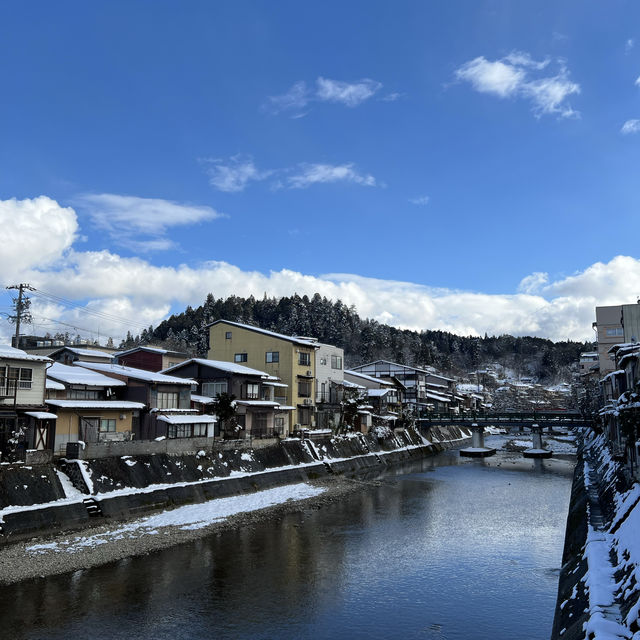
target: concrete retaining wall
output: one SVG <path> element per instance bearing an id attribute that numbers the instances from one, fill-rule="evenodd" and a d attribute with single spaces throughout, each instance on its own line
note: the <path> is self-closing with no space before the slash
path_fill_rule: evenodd
<path id="1" fill-rule="evenodd" d="M 252 450 L 213 451 L 176 455 L 165 453 L 102 457 L 89 460 L 63 459 L 57 463 L 77 489 L 101 509 L 101 516 L 91 518 L 92 523 L 127 518 L 161 509 L 259 490 L 290 483 L 305 481 L 333 474 L 360 474 L 436 453 L 445 447 L 441 444 L 425 445 L 416 433 L 405 432 L 381 441 L 369 434 L 330 438 L 312 442 L 288 439 Z M 50 502 L 65 496 L 53 465 L 42 465 L 36 468 L 16 467 L 0 470 L 0 507 L 11 505 L 27 505 Z M 54 530 L 61 530 L 86 525 L 89 521 L 88 512 L 80 497 L 76 503 L 63 505 L 44 504 L 38 509 L 5 514 L 0 542 Z M 122 495 L 108 495 L 118 489 Z"/>

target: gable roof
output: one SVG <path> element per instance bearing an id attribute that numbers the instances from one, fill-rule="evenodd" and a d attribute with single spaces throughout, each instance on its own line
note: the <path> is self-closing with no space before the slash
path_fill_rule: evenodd
<path id="1" fill-rule="evenodd" d="M 24 351 L 8 345 L 0 345 L 0 358 L 28 361 L 51 362 L 49 357 L 28 354 Z"/>
<path id="2" fill-rule="evenodd" d="M 103 350 L 76 347 L 71 345 L 67 345 L 59 348 L 50 353 L 50 358 L 64 351 L 70 351 L 78 356 L 91 357 L 97 357 L 104 358 L 108 360 L 112 359 L 114 353 L 102 351 Z"/>
<path id="3" fill-rule="evenodd" d="M 222 319 L 220 319 L 206 325 L 208 327 L 221 323 L 227 324 L 233 326 L 243 329 L 252 331 L 290 342 L 296 344 L 307 347 L 315 348 L 319 348 L 319 343 L 314 338 L 306 338 L 282 334 L 267 330 L 251 325 L 244 324 Z"/>
<path id="4" fill-rule="evenodd" d="M 380 363 L 383 363 L 406 369 L 412 370 L 445 380 L 454 382 L 452 381 L 454 380 L 433 372 L 423 369 L 409 365 L 402 364 L 382 359 L 381 359 L 355 367 L 355 369 L 359 369 Z"/>
<path id="5" fill-rule="evenodd" d="M 118 352 L 113 355 L 119 357 L 133 353 L 139 351 L 145 351 L 162 355 L 174 355 L 185 356 L 189 355 L 185 352 L 182 352 L 171 350 L 164 349 L 160 347 L 155 347 L 147 345 L 139 345 L 130 349 Z"/>
<path id="6" fill-rule="evenodd" d="M 80 362 L 75 363 L 79 366 L 108 374 L 109 373 L 146 382 L 166 384 L 185 385 L 195 385 L 197 382 L 189 378 L 182 378 L 130 367 L 123 365 L 108 363 Z"/>
<path id="7" fill-rule="evenodd" d="M 47 377 L 59 382 L 65 383 L 71 385 L 77 385 L 103 387 L 120 386 L 126 386 L 125 382 L 102 374 L 96 371 L 77 366 L 71 366 L 55 362 L 47 371 Z"/>
<path id="8" fill-rule="evenodd" d="M 378 378 L 361 373 L 359 371 L 347 370 L 345 368 L 344 373 L 345 375 L 349 375 L 360 378 L 364 380 L 388 387 L 394 387 L 395 385 L 391 382 L 388 381 L 381 378 Z"/>
<path id="9" fill-rule="evenodd" d="M 205 359 L 199 358 L 193 358 L 164 369 L 162 373 L 166 373 L 180 369 L 192 363 L 196 363 L 202 366 L 206 366 L 231 373 L 246 375 L 257 376 L 267 379 L 273 377 L 265 372 L 254 369 L 232 362 Z"/>

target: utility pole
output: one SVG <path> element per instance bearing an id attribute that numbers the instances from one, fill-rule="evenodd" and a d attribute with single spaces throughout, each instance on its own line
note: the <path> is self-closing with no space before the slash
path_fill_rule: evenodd
<path id="1" fill-rule="evenodd" d="M 26 322 L 31 322 L 31 316 L 27 309 L 30 307 L 29 298 L 24 297 L 24 291 L 35 291 L 36 289 L 28 284 L 21 283 L 17 285 L 11 285 L 6 287 L 7 290 L 18 290 L 18 298 L 14 300 L 16 307 L 16 316 L 9 316 L 9 321 L 15 321 L 16 327 L 14 342 L 14 346 L 18 349 L 19 343 L 20 327 L 22 318 Z"/>

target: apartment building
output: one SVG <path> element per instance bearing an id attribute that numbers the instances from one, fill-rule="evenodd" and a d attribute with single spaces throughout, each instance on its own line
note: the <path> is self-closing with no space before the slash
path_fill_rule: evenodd
<path id="1" fill-rule="evenodd" d="M 275 401 L 282 405 L 290 405 L 296 408 L 289 415 L 286 435 L 299 428 L 315 427 L 315 401 L 316 353 L 321 345 L 313 338 L 290 336 L 266 330 L 253 326 L 225 320 L 217 320 L 209 325 L 209 359 L 232 362 L 265 372 L 279 379 L 287 386 L 286 397 L 275 397 Z M 285 393 L 285 389 L 281 388 L 280 393 Z"/>
<path id="2" fill-rule="evenodd" d="M 315 396 L 317 412 L 316 417 L 316 425 L 321 428 L 331 428 L 339 424 L 344 387 L 344 349 L 335 346 L 319 343 L 316 353 L 316 392 Z"/>
<path id="3" fill-rule="evenodd" d="M 640 341 L 640 304 L 620 305 L 596 307 L 596 320 L 593 326 L 597 331 L 598 351 L 598 357 L 601 375 L 605 375 L 615 370 L 615 363 L 611 353 L 611 347 L 617 344 L 626 343 L 634 343 Z"/>

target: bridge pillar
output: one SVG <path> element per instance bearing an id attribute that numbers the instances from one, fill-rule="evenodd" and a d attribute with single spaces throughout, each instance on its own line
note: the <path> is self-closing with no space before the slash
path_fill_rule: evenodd
<path id="1" fill-rule="evenodd" d="M 460 455 L 468 457 L 485 457 L 493 455 L 496 453 L 496 449 L 485 447 L 484 438 L 484 426 L 474 423 L 470 426 L 472 434 L 472 446 L 460 450 Z"/>
<path id="2" fill-rule="evenodd" d="M 552 456 L 552 451 L 543 448 L 542 439 L 542 434 L 543 428 L 537 424 L 533 424 L 531 427 L 532 439 L 532 448 L 524 451 L 522 456 L 532 458 L 547 458 Z"/>

